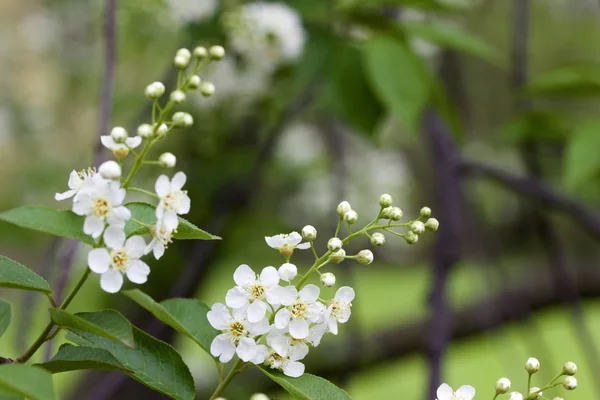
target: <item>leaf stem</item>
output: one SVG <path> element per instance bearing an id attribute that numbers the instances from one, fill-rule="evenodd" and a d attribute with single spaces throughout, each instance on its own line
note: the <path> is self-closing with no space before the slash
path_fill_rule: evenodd
<path id="1" fill-rule="evenodd" d="M 141 193 L 157 199 L 160 198 L 155 193 L 148 191 L 147 190 L 135 187 L 131 187 L 127 189 L 129 190 L 127 191 L 132 191 Z"/>
<path id="2" fill-rule="evenodd" d="M 238 359 L 228 374 L 222 382 L 218 385 L 213 394 L 210 398 L 210 400 L 214 400 L 222 394 L 229 384 L 233 379 L 240 371 L 240 367 L 245 363 L 240 359 Z"/>

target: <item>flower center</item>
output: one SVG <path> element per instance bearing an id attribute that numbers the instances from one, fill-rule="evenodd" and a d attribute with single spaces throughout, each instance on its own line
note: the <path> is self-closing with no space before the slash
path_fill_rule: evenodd
<path id="1" fill-rule="evenodd" d="M 271 366 L 271 368 L 280 368 L 283 363 L 284 359 L 278 354 L 274 352 L 272 352 L 269 356 L 266 361 L 266 364 Z"/>
<path id="2" fill-rule="evenodd" d="M 344 312 L 350 308 L 351 308 L 352 304 L 338 301 L 334 301 L 332 304 L 331 311 L 333 315 L 337 318 L 340 318 Z M 456 399 L 459 400 L 461 399 Z"/>
<path id="3" fill-rule="evenodd" d="M 116 268 L 121 271 L 124 271 L 128 261 L 128 257 L 125 251 L 123 250 L 117 250 L 119 251 L 114 251 L 112 254 L 112 265 Z"/>
<path id="4" fill-rule="evenodd" d="M 258 284 L 251 286 L 250 292 L 251 296 L 255 299 L 261 299 L 263 298 L 266 291 L 264 287 L 262 285 Z"/>
<path id="5" fill-rule="evenodd" d="M 291 312 L 291 314 L 292 318 L 297 319 L 304 319 L 307 311 L 307 306 L 305 303 L 301 302 L 297 302 L 292 305 Z"/>
<path id="6" fill-rule="evenodd" d="M 236 342 L 240 340 L 239 339 L 245 335 L 245 329 L 244 325 L 240 322 L 238 321 L 234 321 L 229 327 L 229 334 L 234 338 Z"/>
<path id="7" fill-rule="evenodd" d="M 165 208 L 166 208 L 174 210 L 179 207 L 180 200 L 181 196 L 184 192 L 180 190 L 179 190 L 168 193 L 163 199 L 163 201 Z"/>
<path id="8" fill-rule="evenodd" d="M 101 217 L 106 217 L 108 214 L 111 208 L 109 201 L 104 198 L 100 197 L 98 198 L 97 198 L 93 206 L 93 212 L 96 216 Z"/>

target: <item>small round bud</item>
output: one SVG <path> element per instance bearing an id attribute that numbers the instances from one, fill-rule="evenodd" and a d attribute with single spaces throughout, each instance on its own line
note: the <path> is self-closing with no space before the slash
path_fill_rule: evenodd
<path id="1" fill-rule="evenodd" d="M 344 214 L 344 220 L 350 224 L 354 224 L 358 219 L 358 215 L 356 211 L 352 210 L 350 210 Z"/>
<path id="2" fill-rule="evenodd" d="M 176 164 L 176 156 L 169 152 L 165 152 L 167 153 L 163 153 L 159 158 L 159 161 L 161 166 L 167 168 L 173 168 Z"/>
<path id="3" fill-rule="evenodd" d="M 517 392 L 511 392 L 507 400 L 523 400 L 524 398 L 524 397 L 521 393 Z"/>
<path id="4" fill-rule="evenodd" d="M 112 161 L 107 161 L 100 165 L 98 172 L 100 176 L 106 179 L 117 179 L 121 177 L 121 168 L 117 162 L 110 160 Z"/>
<path id="5" fill-rule="evenodd" d="M 115 127 L 111 130 L 110 135 L 114 141 L 118 143 L 124 143 L 126 138 L 127 140 L 128 134 L 124 127 Z"/>
<path id="6" fill-rule="evenodd" d="M 121 160 L 125 158 L 129 155 L 130 151 L 130 149 L 128 148 L 118 148 L 112 151 L 114 156 L 119 160 Z"/>
<path id="7" fill-rule="evenodd" d="M 336 279 L 335 275 L 333 273 L 327 272 L 328 273 L 323 273 L 320 278 L 322 284 L 326 287 L 331 287 L 335 285 Z"/>
<path id="8" fill-rule="evenodd" d="M 153 129 L 151 125 L 149 124 L 143 124 L 138 127 L 137 132 L 138 136 L 139 136 L 146 139 L 152 137 L 153 135 Z"/>
<path id="9" fill-rule="evenodd" d="M 535 393 L 537 394 L 532 397 L 534 399 L 541 399 L 543 394 L 543 393 L 538 391 L 540 391 L 540 388 L 538 387 L 531 387 L 529 391 L 529 393 L 530 395 L 534 393 Z M 536 393 L 537 391 L 538 393 Z"/>
<path id="10" fill-rule="evenodd" d="M 382 246 L 385 242 L 385 237 L 382 233 L 378 232 L 375 232 L 371 237 L 371 244 L 375 246 Z"/>
<path id="11" fill-rule="evenodd" d="M 294 264 L 288 263 L 284 263 L 279 267 L 278 271 L 280 279 L 284 280 L 285 281 L 291 281 L 296 277 L 297 273 L 297 268 Z"/>
<path id="12" fill-rule="evenodd" d="M 304 239 L 308 241 L 312 241 L 316 239 L 317 235 L 317 231 L 314 227 L 310 225 L 306 225 L 302 230 L 302 235 Z"/>
<path id="13" fill-rule="evenodd" d="M 250 400 L 270 400 L 267 395 L 266 395 L 262 393 L 254 393 L 250 398 Z"/>
<path id="14" fill-rule="evenodd" d="M 339 238 L 335 237 L 328 240 L 328 249 L 331 251 L 337 251 L 342 248 L 343 244 L 341 240 Z"/>
<path id="15" fill-rule="evenodd" d="M 181 69 L 185 69 L 189 65 L 191 58 L 191 53 L 188 49 L 182 48 L 177 51 L 175 56 L 174 59 L 174 64 L 176 68 Z"/>
<path id="16" fill-rule="evenodd" d="M 342 201 L 337 207 L 337 212 L 340 217 L 343 217 L 347 212 L 351 211 L 351 207 L 350 203 L 346 201 Z"/>
<path id="17" fill-rule="evenodd" d="M 411 231 L 417 234 L 421 234 L 425 232 L 425 225 L 420 221 L 414 221 L 410 226 Z"/>
<path id="18" fill-rule="evenodd" d="M 184 92 L 179 90 L 176 90 L 171 93 L 170 98 L 174 103 L 179 104 L 185 102 L 186 98 L 186 96 Z"/>
<path id="19" fill-rule="evenodd" d="M 383 209 L 381 213 L 382 217 L 382 218 L 387 219 L 392 219 L 392 215 L 393 207 L 387 207 Z"/>
<path id="20" fill-rule="evenodd" d="M 339 249 L 331 254 L 329 259 L 330 261 L 331 262 L 337 264 L 341 263 L 345 259 L 346 253 L 344 249 Z"/>
<path id="21" fill-rule="evenodd" d="M 201 60 L 207 57 L 208 56 L 208 52 L 206 48 L 202 46 L 199 46 L 193 49 L 193 54 L 197 59 Z"/>
<path id="22" fill-rule="evenodd" d="M 145 90 L 145 94 L 148 98 L 153 100 L 158 98 L 162 96 L 164 94 L 165 90 L 165 86 L 160 82 L 156 81 L 148 85 Z"/>
<path id="23" fill-rule="evenodd" d="M 194 90 L 198 89 L 201 83 L 201 79 L 200 77 L 196 75 L 193 75 L 188 78 L 187 88 Z"/>
<path id="24" fill-rule="evenodd" d="M 193 118 L 189 113 L 183 112 L 177 112 L 173 114 L 172 121 L 174 126 L 177 127 L 182 128 L 189 127 L 193 125 Z"/>
<path id="25" fill-rule="evenodd" d="M 163 137 L 168 131 L 168 127 L 165 123 L 162 124 L 156 128 L 156 135 L 159 137 Z"/>
<path id="26" fill-rule="evenodd" d="M 379 202 L 380 206 L 385 208 L 391 206 L 393 200 L 391 195 L 387 194 L 382 194 L 379 199 Z"/>
<path id="27" fill-rule="evenodd" d="M 576 389 L 577 385 L 577 379 L 573 376 L 566 376 L 563 381 L 563 387 L 567 390 L 572 390 Z"/>
<path id="28" fill-rule="evenodd" d="M 412 231 L 408 231 L 405 235 L 404 237 L 407 244 L 414 244 L 418 242 L 419 236 Z"/>
<path id="29" fill-rule="evenodd" d="M 391 218 L 393 221 L 397 221 L 401 219 L 403 217 L 403 213 L 401 209 L 397 207 L 393 207 L 391 211 Z"/>
<path id="30" fill-rule="evenodd" d="M 223 59 L 225 55 L 225 49 L 221 46 L 213 46 L 209 48 L 209 53 L 212 60 L 216 60 L 217 61 Z"/>
<path id="31" fill-rule="evenodd" d="M 208 97 L 212 96 L 215 92 L 215 85 L 209 82 L 203 82 L 200 86 L 200 91 L 203 96 Z"/>
<path id="32" fill-rule="evenodd" d="M 510 389 L 511 385 L 511 381 L 509 379 L 505 378 L 501 378 L 496 382 L 495 389 L 497 394 L 503 394 L 507 393 Z"/>
<path id="33" fill-rule="evenodd" d="M 531 357 L 526 361 L 525 366 L 525 370 L 530 374 L 532 374 L 538 372 L 540 368 L 540 363 L 538 359 Z"/>
<path id="34" fill-rule="evenodd" d="M 430 216 L 432 211 L 431 210 L 429 207 L 422 207 L 420 211 L 420 216 L 424 218 L 426 218 Z"/>
<path id="35" fill-rule="evenodd" d="M 564 375 L 568 375 L 571 376 L 576 374 L 577 372 L 577 367 L 575 363 L 571 362 L 564 363 L 562 372 Z"/>
<path id="36" fill-rule="evenodd" d="M 564 398 L 560 397 L 554 397 L 553 400 L 564 400 Z"/>
<path id="37" fill-rule="evenodd" d="M 433 218 L 429 218 L 425 223 L 425 228 L 430 231 L 437 231 L 437 230 L 439 227 L 439 222 L 437 219 Z"/>
<path id="38" fill-rule="evenodd" d="M 361 251 L 360 251 L 357 256 L 357 261 L 362 265 L 367 265 L 371 264 L 374 258 L 373 254 L 370 250 L 366 249 Z"/>

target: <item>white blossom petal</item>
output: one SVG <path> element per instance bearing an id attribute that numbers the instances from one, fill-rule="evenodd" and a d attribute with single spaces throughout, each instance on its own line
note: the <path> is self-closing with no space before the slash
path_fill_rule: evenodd
<path id="1" fill-rule="evenodd" d="M 61 201 L 74 196 L 75 195 L 77 191 L 73 189 L 60 193 L 56 193 L 55 196 L 55 200 L 60 201 Z"/>
<path id="2" fill-rule="evenodd" d="M 243 287 L 254 284 L 256 281 L 256 275 L 254 271 L 246 264 L 241 264 L 235 271 L 233 277 L 234 280 L 237 285 Z"/>
<path id="3" fill-rule="evenodd" d="M 305 366 L 301 362 L 295 361 L 291 361 L 283 365 L 283 373 L 287 376 L 295 378 L 299 377 L 303 374 L 305 370 Z"/>
<path id="4" fill-rule="evenodd" d="M 170 185 L 170 190 L 173 191 L 181 190 L 182 188 L 185 184 L 187 178 L 185 174 L 185 173 L 180 171 L 175 174 L 172 179 Z"/>
<path id="5" fill-rule="evenodd" d="M 96 273 L 101 274 L 105 273 L 109 268 L 111 261 L 110 255 L 107 249 L 103 248 L 92 249 L 88 254 L 88 265 L 91 270 Z"/>
<path id="6" fill-rule="evenodd" d="M 346 302 L 350 302 L 354 300 L 355 296 L 355 292 L 354 291 L 351 287 L 345 286 L 340 288 L 339 288 L 335 296 L 335 300 L 341 300 Z"/>
<path id="7" fill-rule="evenodd" d="M 292 361 L 296 361 L 301 360 L 305 358 L 309 351 L 309 349 L 308 345 L 302 342 L 298 342 L 293 346 L 291 346 L 289 354 L 289 359 Z"/>
<path id="8" fill-rule="evenodd" d="M 80 178 L 78 173 L 74 170 L 69 174 L 68 187 L 71 189 L 77 189 L 84 181 Z"/>
<path id="9" fill-rule="evenodd" d="M 163 175 L 159 176 L 155 184 L 155 190 L 157 195 L 161 198 L 165 196 L 169 193 L 170 189 L 170 183 L 169 179 L 166 175 Z M 157 215 L 158 219 L 159 218 L 161 217 Z"/>
<path id="10" fill-rule="evenodd" d="M 207 318 L 210 324 L 216 329 L 221 330 L 226 329 L 229 323 L 230 319 L 230 313 L 228 308 L 224 304 L 220 303 L 215 303 L 207 314 Z"/>
<path id="11" fill-rule="evenodd" d="M 101 236 L 104 229 L 105 223 L 104 225 L 104 220 L 95 216 L 89 216 L 85 218 L 84 225 L 84 233 L 91 235 L 95 239 Z"/>
<path id="12" fill-rule="evenodd" d="M 265 317 L 266 312 L 267 308 L 267 304 L 264 302 L 259 300 L 255 300 L 248 308 L 247 313 L 248 317 L 248 321 L 252 323 L 256 323 Z"/>
<path id="13" fill-rule="evenodd" d="M 127 254 L 130 258 L 138 259 L 144 255 L 144 251 L 146 247 L 146 243 L 143 237 L 137 235 L 131 237 L 125 242 L 125 246 Z"/>
<path id="14" fill-rule="evenodd" d="M 268 286 L 274 286 L 278 284 L 279 282 L 279 275 L 277 269 L 271 266 L 270 266 L 263 269 L 260 275 L 260 280 L 263 285 Z"/>
<path id="15" fill-rule="evenodd" d="M 226 297 L 226 302 L 227 306 L 235 309 L 243 307 L 248 304 L 249 301 L 247 295 L 243 290 L 238 287 L 234 287 L 227 292 Z"/>
<path id="16" fill-rule="evenodd" d="M 119 148 L 119 144 L 115 142 L 113 138 L 109 135 L 102 135 L 101 138 L 101 143 L 107 148 L 111 150 L 113 150 Z"/>
<path id="17" fill-rule="evenodd" d="M 263 319 L 255 323 L 247 323 L 247 328 L 251 336 L 257 336 L 262 335 L 268 332 L 270 332 L 269 331 L 271 327 L 267 318 L 263 318 Z"/>
<path id="18" fill-rule="evenodd" d="M 289 323 L 291 317 L 291 313 L 290 312 L 287 308 L 283 308 L 276 313 L 274 321 L 275 323 L 276 328 L 281 329 L 285 328 Z"/>
<path id="19" fill-rule="evenodd" d="M 309 333 L 309 329 L 307 321 L 299 319 L 289 321 L 289 331 L 291 336 L 296 339 L 303 339 L 307 338 Z"/>
<path id="20" fill-rule="evenodd" d="M 257 346 L 255 341 L 246 337 L 242 337 L 238 343 L 236 352 L 239 357 L 242 361 L 247 362 L 254 358 L 257 352 Z"/>
<path id="21" fill-rule="evenodd" d="M 277 286 L 266 292 L 266 296 L 267 300 L 271 305 L 280 304 L 287 306 L 292 305 L 298 297 L 298 292 L 294 286 L 287 286 L 283 287 L 281 286 Z"/>
<path id="22" fill-rule="evenodd" d="M 306 242 L 307 243 L 301 243 L 296 246 L 297 249 L 302 249 L 300 250 L 309 249 L 311 247 L 310 243 Z"/>
<path id="23" fill-rule="evenodd" d="M 164 255 L 165 251 L 165 247 L 160 241 L 156 241 L 155 245 L 153 247 L 153 254 L 156 260 L 158 260 Z"/>
<path id="24" fill-rule="evenodd" d="M 169 231 L 173 231 L 177 228 L 179 223 L 179 219 L 176 213 L 173 211 L 169 209 L 165 209 L 162 218 L 163 219 L 165 228 Z"/>
<path id="25" fill-rule="evenodd" d="M 444 383 L 437 389 L 437 396 L 438 400 L 451 400 L 454 394 L 453 390 L 448 384 Z"/>
<path id="26" fill-rule="evenodd" d="M 474 397 L 476 393 L 475 388 L 471 386 L 467 385 L 463 385 L 456 391 L 456 395 L 462 400 L 472 400 Z"/>
<path id="27" fill-rule="evenodd" d="M 258 365 L 263 363 L 267 357 L 268 355 L 268 349 L 266 346 L 262 345 L 257 345 L 256 348 L 256 355 L 250 361 L 255 364 Z"/>
<path id="28" fill-rule="evenodd" d="M 277 336 L 269 338 L 268 343 L 279 355 L 286 358 L 290 349 L 289 340 L 286 336 L 282 335 Z"/>
<path id="29" fill-rule="evenodd" d="M 269 237 L 265 237 L 265 240 L 268 245 L 272 248 L 278 249 L 282 247 L 285 243 L 285 241 L 282 236 L 283 235 L 274 235 L 276 236 Z"/>
<path id="30" fill-rule="evenodd" d="M 100 281 L 101 288 L 105 291 L 109 293 L 114 293 L 118 292 L 121 288 L 123 284 L 123 278 L 122 274 L 118 271 L 113 269 L 109 269 L 109 270 L 102 274 Z"/>
<path id="31" fill-rule="evenodd" d="M 126 206 L 120 206 L 113 209 L 111 213 L 107 217 L 107 221 L 109 225 L 124 227 L 125 222 L 131 218 L 131 212 Z"/>
<path id="32" fill-rule="evenodd" d="M 190 197 L 186 194 L 182 194 L 179 198 L 179 205 L 177 211 L 177 213 L 181 215 L 189 213 L 191 206 L 191 201 Z"/>
<path id="33" fill-rule="evenodd" d="M 338 333 L 338 330 L 337 321 L 334 317 L 330 317 L 327 322 L 328 322 L 328 326 L 329 332 L 335 335 L 339 334 Z"/>
<path id="34" fill-rule="evenodd" d="M 287 244 L 292 247 L 296 247 L 302 240 L 302 237 L 298 232 L 294 231 L 289 234 L 286 238 L 286 244 Z"/>
<path id="35" fill-rule="evenodd" d="M 309 284 L 304 287 L 304 288 L 300 290 L 299 295 L 300 298 L 306 302 L 311 303 L 312 303 L 316 302 L 320 294 L 320 288 L 313 284 Z"/>
<path id="36" fill-rule="evenodd" d="M 142 138 L 139 136 L 132 136 L 134 137 L 129 137 L 125 140 L 125 144 L 131 149 L 137 148 L 141 143 L 142 142 Z"/>
<path id="37" fill-rule="evenodd" d="M 236 349 L 232 342 L 229 340 L 225 334 L 220 334 L 212 341 L 210 351 L 211 355 L 215 357 L 219 357 L 219 361 L 223 363 L 229 362 L 233 357 L 236 351 Z"/>
<path id="38" fill-rule="evenodd" d="M 113 226 L 109 226 L 105 231 L 103 236 L 105 244 L 110 248 L 114 249 L 118 249 L 122 248 L 125 242 L 126 236 L 125 232 L 121 228 Z"/>
<path id="39" fill-rule="evenodd" d="M 128 263 L 128 267 L 126 271 L 126 274 L 129 280 L 134 283 L 139 284 L 145 283 L 150 272 L 150 269 L 148 265 L 139 259 L 135 259 Z"/>

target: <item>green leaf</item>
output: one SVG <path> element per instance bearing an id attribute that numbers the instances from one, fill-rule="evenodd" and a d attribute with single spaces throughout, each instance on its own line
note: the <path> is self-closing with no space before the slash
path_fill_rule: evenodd
<path id="1" fill-rule="evenodd" d="M 421 60 L 400 41 L 389 37 L 381 36 L 372 40 L 365 45 L 363 55 L 368 78 L 373 89 L 379 98 L 396 116 L 409 132 L 416 132 L 419 128 L 423 111 L 429 98 L 430 90 L 429 79 Z"/>
<path id="2" fill-rule="evenodd" d="M 0 256 L 0 287 L 44 292 L 45 293 L 53 293 L 47 281 L 26 267 L 4 256 Z"/>
<path id="3" fill-rule="evenodd" d="M 195 388 L 192 376 L 187 366 L 183 361 L 180 355 L 172 346 L 153 337 L 133 326 L 133 332 L 135 343 L 135 349 L 131 349 L 113 341 L 97 336 L 80 332 L 75 335 L 68 335 L 69 339 L 82 346 L 93 347 L 107 350 L 128 370 L 127 375 L 153 389 L 159 392 L 178 400 L 193 400 L 195 395 Z"/>
<path id="4" fill-rule="evenodd" d="M 187 336 L 209 353 L 212 340 L 220 333 L 209 324 L 207 317 L 209 307 L 195 299 L 183 299 L 179 298 L 171 299 L 159 303 L 155 301 L 149 296 L 138 289 L 135 289 L 122 292 L 145 309 L 149 311 L 158 319 L 179 332 Z"/>
<path id="5" fill-rule="evenodd" d="M 111 353 L 103 349 L 91 347 L 75 346 L 68 344 L 63 344 L 51 361 L 37 365 L 47 370 L 53 374 L 64 372 L 79 370 L 108 370 L 124 372 L 129 372 L 127 368 L 120 363 Z"/>
<path id="6" fill-rule="evenodd" d="M 0 367 L 0 392 L 15 396 L 22 396 L 30 400 L 55 400 L 52 378 L 51 374 L 39 367 L 20 364 L 2 364 Z"/>
<path id="7" fill-rule="evenodd" d="M 2 336 L 8 327 L 10 323 L 11 319 L 11 304 L 1 299 L 0 300 L 0 337 Z"/>
<path id="8" fill-rule="evenodd" d="M 552 96 L 595 96 L 600 95 L 600 65 L 590 64 L 578 64 L 558 67 L 535 75 L 529 82 L 526 88 L 526 92 L 531 95 Z"/>
<path id="9" fill-rule="evenodd" d="M 177 231 L 173 236 L 174 239 L 183 240 L 219 240 L 221 238 L 204 231 L 188 221 L 180 217 Z M 149 225 L 156 223 L 157 219 L 155 213 L 156 207 L 148 203 L 140 202 L 131 202 L 124 205 L 131 211 L 133 219 Z M 127 221 L 125 228 L 126 236 L 137 235 L 150 235 L 149 229 L 132 221 Z"/>
<path id="10" fill-rule="evenodd" d="M 593 120 L 578 126 L 567 145 L 564 169 L 564 183 L 568 189 L 573 190 L 577 187 L 584 184 L 597 175 L 600 171 L 600 157 L 598 157 L 598 149 L 600 149 L 600 120 Z"/>
<path id="11" fill-rule="evenodd" d="M 262 372 L 288 392 L 296 399 L 305 400 L 319 400 L 323 399 L 332 400 L 351 400 L 350 396 L 343 390 L 339 388 L 327 380 L 317 376 L 306 373 L 297 378 L 291 378 L 286 376 L 279 371 L 258 367 Z"/>
<path id="12" fill-rule="evenodd" d="M 346 8 L 359 7 L 379 8 L 386 6 L 400 6 L 414 8 L 424 10 L 428 10 L 446 12 L 460 10 L 462 8 L 459 3 L 454 4 L 450 2 L 437 0 L 340 0 L 336 6 L 341 7 L 348 7 Z"/>
<path id="13" fill-rule="evenodd" d="M 76 333 L 85 332 L 106 338 L 123 344 L 128 347 L 133 348 L 134 342 L 131 323 L 115 310 L 106 310 L 97 312 L 79 313 L 74 315 L 59 309 L 53 308 L 48 311 L 50 311 L 50 315 L 54 323 L 62 328 L 70 330 Z"/>

